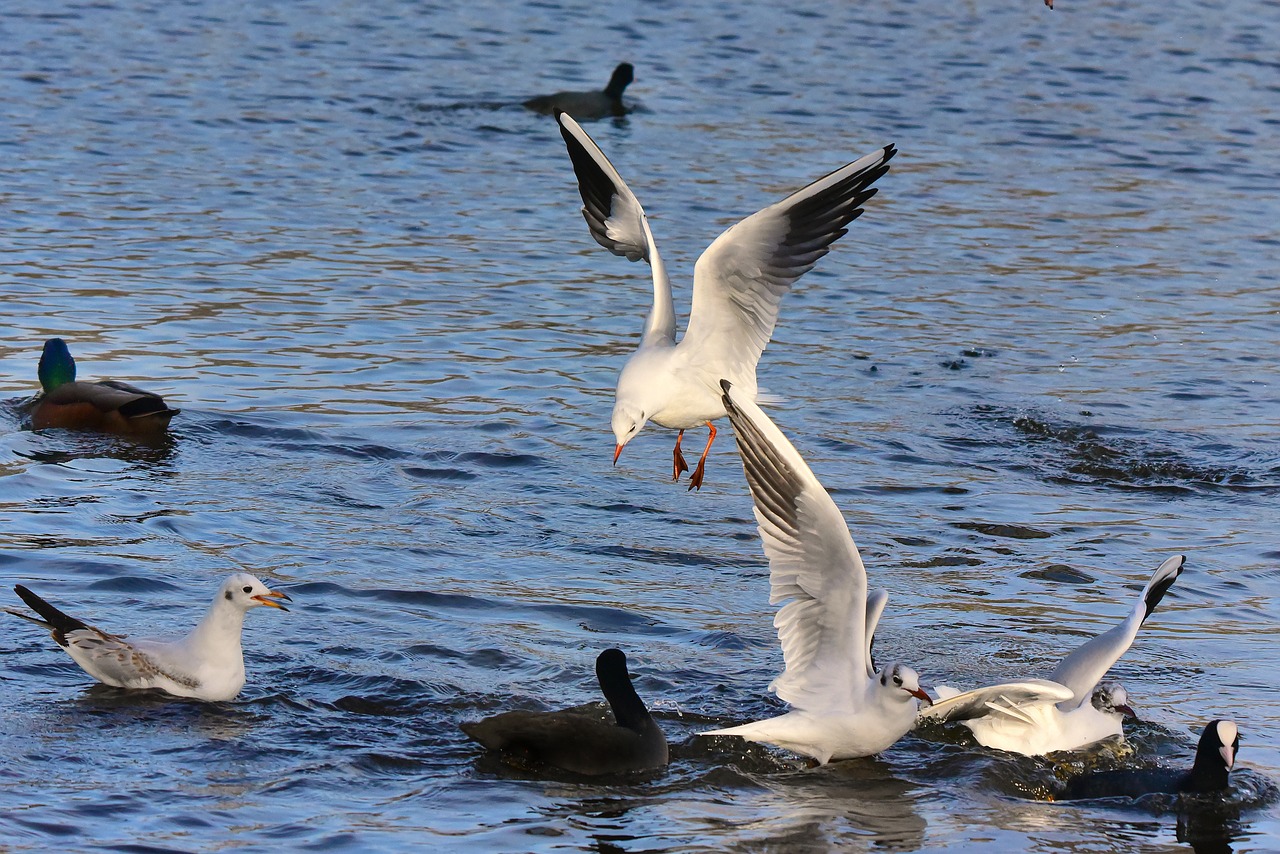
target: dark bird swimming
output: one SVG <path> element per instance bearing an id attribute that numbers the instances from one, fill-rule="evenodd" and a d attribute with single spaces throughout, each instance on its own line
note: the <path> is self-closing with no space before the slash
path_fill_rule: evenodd
<path id="1" fill-rule="evenodd" d="M 623 92 L 634 79 L 634 69 L 630 63 L 623 62 L 616 67 L 607 86 L 603 90 L 589 91 L 568 91 L 534 97 L 522 103 L 524 107 L 540 114 L 553 115 L 558 111 L 564 111 L 581 120 L 591 120 L 624 115 L 629 111 L 622 102 Z"/>
<path id="2" fill-rule="evenodd" d="M 666 766 L 669 758 L 665 736 L 633 688 L 624 652 L 611 647 L 599 654 L 596 663 L 596 673 L 602 692 L 612 709 L 616 724 L 611 724 L 591 715 L 572 710 L 550 712 L 510 711 L 473 723 L 463 723 L 460 728 L 467 736 L 489 749 L 500 752 L 509 763 L 522 767 L 550 766 L 574 773 L 593 776 L 653 770 Z"/>

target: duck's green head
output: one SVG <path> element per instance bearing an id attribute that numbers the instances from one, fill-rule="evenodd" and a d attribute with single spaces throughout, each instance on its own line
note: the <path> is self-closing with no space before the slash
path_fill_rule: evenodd
<path id="1" fill-rule="evenodd" d="M 75 363 L 65 342 L 60 337 L 46 340 L 38 368 L 38 377 L 43 389 L 47 393 L 60 386 L 75 381 L 76 373 Z"/>

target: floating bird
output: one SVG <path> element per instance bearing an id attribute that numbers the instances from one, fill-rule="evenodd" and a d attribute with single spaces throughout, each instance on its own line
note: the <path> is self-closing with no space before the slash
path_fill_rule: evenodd
<path id="1" fill-rule="evenodd" d="M 177 641 L 126 640 L 126 635 L 112 635 L 62 612 L 25 587 L 18 585 L 13 589 L 41 619 L 6 607 L 8 612 L 41 625 L 87 674 L 110 686 L 132 689 L 158 689 L 175 696 L 222 702 L 236 697 L 246 681 L 241 639 L 245 611 L 261 605 L 286 610 L 277 600 L 292 601 L 285 593 L 268 589 L 258 578 L 246 573 L 235 573 L 224 580 L 204 619 L 185 637 Z"/>
<path id="2" fill-rule="evenodd" d="M 488 749 L 501 752 L 507 761 L 523 766 L 550 766 L 574 773 L 593 776 L 652 770 L 664 767 L 668 764 L 668 746 L 664 735 L 635 691 L 628 673 L 625 654 L 612 647 L 600 653 L 596 662 L 596 672 L 601 690 L 612 709 L 616 725 L 579 711 L 569 710 L 551 712 L 511 711 L 460 727 L 465 734 Z"/>
<path id="3" fill-rule="evenodd" d="M 942 698 L 920 713 L 922 719 L 963 722 L 983 746 L 1026 755 L 1042 755 L 1054 751 L 1071 750 L 1121 733 L 1124 715 L 1134 716 L 1123 687 L 1113 683 L 1098 684 L 1113 665 L 1130 647 L 1140 626 L 1151 615 L 1182 570 L 1186 557 L 1177 555 L 1164 561 L 1154 572 L 1129 616 L 1116 626 L 1078 647 L 1059 664 L 1048 680 L 1031 680 L 986 687 Z"/>
<path id="4" fill-rule="evenodd" d="M 876 673 L 871 653 L 872 637 L 888 596 L 881 590 L 869 595 L 865 568 L 840 510 L 790 442 L 750 397 L 725 381 L 723 403 L 734 430 L 770 570 L 770 603 L 785 603 L 774 618 L 785 661 L 785 671 L 768 688 L 793 706 L 792 711 L 774 718 L 708 732 L 701 735 L 731 735 L 776 745 L 814 758 L 818 763 L 870 755 L 884 750 L 914 727 L 920 702 L 930 702 L 913 669 L 895 662 Z"/>
<path id="5" fill-rule="evenodd" d="M 1193 766 L 1188 772 L 1173 769 L 1119 770 L 1090 773 L 1073 778 L 1067 782 L 1065 793 L 1056 797 L 1061 800 L 1116 797 L 1136 798 L 1155 793 L 1182 794 L 1206 794 L 1223 791 L 1229 784 L 1229 773 L 1233 768 L 1239 745 L 1238 725 L 1228 720 L 1213 720 L 1205 727 L 1200 738 Z"/>
<path id="6" fill-rule="evenodd" d="M 564 111 L 583 120 L 596 119 L 625 115 L 628 111 L 622 101 L 623 92 L 634 79 L 634 70 L 632 64 L 624 62 L 616 67 L 608 84 L 603 91 L 569 91 L 534 97 L 522 103 L 524 107 L 540 114 L 552 115 L 557 111 Z"/>
<path id="7" fill-rule="evenodd" d="M 616 437 L 615 464 L 623 448 L 649 421 L 679 431 L 673 454 L 673 481 L 689 468 L 680 450 L 684 430 L 704 424 L 709 430 L 708 442 L 689 481 L 690 490 L 702 486 L 706 459 L 717 433 L 712 422 L 725 414 L 717 382 L 724 377 L 732 382 L 740 399 L 757 395 L 756 366 L 774 328 L 782 296 L 846 231 L 846 226 L 863 212 L 862 205 L 877 192 L 871 185 L 885 173 L 896 150 L 892 144 L 845 166 L 727 229 L 706 249 L 695 266 L 692 308 L 684 338 L 676 343 L 676 320 L 668 277 L 640 203 L 596 144 L 568 114 L 558 113 L 558 120 L 577 178 L 584 205 L 582 211 L 595 240 L 611 252 L 633 261 L 644 259 L 652 266 L 654 298 L 639 347 L 624 366 L 618 381 L 611 426 Z"/>
<path id="8" fill-rule="evenodd" d="M 164 431 L 172 418 L 180 410 L 169 408 L 161 396 L 119 381 L 76 382 L 76 365 L 65 342 L 60 337 L 46 340 L 38 369 L 42 392 L 31 403 L 30 419 L 32 429 L 59 428 L 83 429 L 126 434 L 150 434 Z"/>

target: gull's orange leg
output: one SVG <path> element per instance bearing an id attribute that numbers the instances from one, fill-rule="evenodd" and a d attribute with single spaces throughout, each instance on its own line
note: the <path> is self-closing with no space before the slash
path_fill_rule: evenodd
<path id="1" fill-rule="evenodd" d="M 688 488 L 691 490 L 696 488 L 700 490 L 703 481 L 705 465 L 706 460 L 713 442 L 717 434 L 716 427 L 709 421 L 705 423 L 709 430 L 709 438 L 703 453 L 690 479 Z"/>
<path id="2" fill-rule="evenodd" d="M 684 431 L 680 429 L 675 445 L 673 455 L 673 481 L 677 481 L 681 473 L 689 470 L 687 463 L 681 451 L 681 443 Z"/>

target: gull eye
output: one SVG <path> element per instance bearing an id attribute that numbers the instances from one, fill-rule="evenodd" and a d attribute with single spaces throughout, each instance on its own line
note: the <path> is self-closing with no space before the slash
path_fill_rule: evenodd
<path id="1" fill-rule="evenodd" d="M 248 594 L 252 592 L 252 587 L 250 586 L 246 586 L 242 589 L 244 593 Z"/>
<path id="2" fill-rule="evenodd" d="M 904 683 L 901 677 L 896 674 L 893 679 L 895 686 L 900 686 Z"/>

